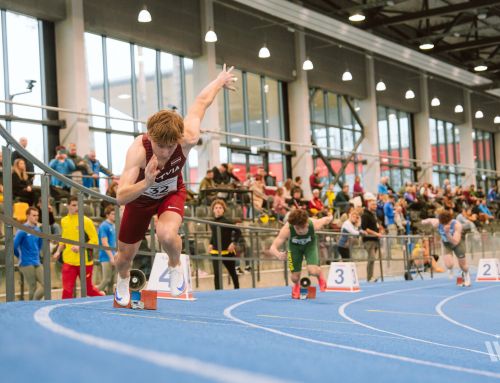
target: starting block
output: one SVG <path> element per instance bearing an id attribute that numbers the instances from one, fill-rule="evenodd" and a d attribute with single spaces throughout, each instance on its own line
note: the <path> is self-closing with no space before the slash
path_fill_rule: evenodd
<path id="1" fill-rule="evenodd" d="M 500 282 L 500 260 L 493 258 L 484 258 L 479 260 L 478 270 L 476 278 L 476 282 Z"/>
<path id="2" fill-rule="evenodd" d="M 353 262 L 331 262 L 327 282 L 326 291 L 347 292 L 360 292 L 359 280 L 358 280 L 356 267 Z"/>
<path id="3" fill-rule="evenodd" d="M 148 282 L 147 289 L 157 291 L 158 298 L 164 299 L 187 300 L 194 301 L 195 299 L 192 291 L 191 274 L 189 255 L 183 254 L 180 255 L 180 261 L 184 276 L 184 280 L 187 286 L 186 287 L 185 292 L 178 296 L 172 296 L 170 286 L 170 280 L 168 270 L 168 262 L 169 258 L 166 253 L 156 253 L 150 277 Z"/>
<path id="4" fill-rule="evenodd" d="M 315 299 L 316 297 L 316 287 L 312 286 L 311 285 L 311 280 L 307 277 L 302 277 L 300 281 L 300 299 Z"/>
<path id="5" fill-rule="evenodd" d="M 147 282 L 145 274 L 141 270 L 133 269 L 130 272 L 130 280 L 129 287 L 131 294 L 131 298 L 129 304 L 126 306 L 120 306 L 113 298 L 113 307 L 116 308 L 143 309 L 150 310 L 157 310 L 157 291 L 153 290 L 143 290 L 143 289 Z"/>

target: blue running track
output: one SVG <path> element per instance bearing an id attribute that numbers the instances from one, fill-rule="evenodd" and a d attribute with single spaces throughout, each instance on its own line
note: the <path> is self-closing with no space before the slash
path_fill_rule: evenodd
<path id="1" fill-rule="evenodd" d="M 112 308 L 110 297 L 41 302 L 17 302 L 0 305 L 0 381 L 5 382 L 46 382 L 61 383 L 92 382 L 249 382 L 406 382 L 500 382 L 500 338 L 500 283 L 477 283 L 467 289 L 456 286 L 446 278 L 411 282 L 397 281 L 363 285 L 360 293 L 318 293 L 317 300 L 290 300 L 290 288 L 249 289 L 196 293 L 196 302 L 160 300 L 158 311 L 142 311 Z"/>

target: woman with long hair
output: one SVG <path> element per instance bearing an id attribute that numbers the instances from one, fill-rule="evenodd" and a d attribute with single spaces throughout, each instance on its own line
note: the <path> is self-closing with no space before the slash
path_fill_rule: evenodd
<path id="1" fill-rule="evenodd" d="M 14 198 L 18 198 L 21 202 L 25 202 L 32 206 L 38 201 L 40 194 L 40 190 L 32 185 L 32 178 L 29 177 L 26 168 L 26 164 L 24 159 L 19 158 L 14 161 L 12 168 L 12 190 Z"/>

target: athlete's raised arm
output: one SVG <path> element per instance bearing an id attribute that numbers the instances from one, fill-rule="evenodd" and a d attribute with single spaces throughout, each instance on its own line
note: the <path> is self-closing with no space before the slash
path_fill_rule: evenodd
<path id="1" fill-rule="evenodd" d="M 158 166 L 158 162 L 154 154 L 145 168 L 145 178 L 139 182 L 135 183 L 139 174 L 141 166 L 144 166 L 146 154 L 142 142 L 142 136 L 138 136 L 129 148 L 127 152 L 125 166 L 120 179 L 116 197 L 118 204 L 123 205 L 129 203 L 137 198 L 150 186 L 154 183 L 156 175 L 159 173 Z"/>
<path id="2" fill-rule="evenodd" d="M 216 79 L 209 83 L 198 95 L 194 101 L 193 105 L 189 109 L 184 121 L 184 142 L 183 146 L 191 147 L 197 144 L 200 136 L 200 125 L 207 109 L 211 105 L 219 91 L 223 88 L 226 88 L 230 90 L 235 90 L 234 83 L 236 81 L 236 77 L 231 73 L 234 67 L 227 69 L 225 63 L 222 70 L 219 74 Z"/>

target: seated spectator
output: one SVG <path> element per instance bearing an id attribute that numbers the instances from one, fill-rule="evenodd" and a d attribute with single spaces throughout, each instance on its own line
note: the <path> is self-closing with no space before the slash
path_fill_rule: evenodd
<path id="1" fill-rule="evenodd" d="M 72 172 L 76 170 L 76 167 L 73 161 L 67 158 L 66 150 L 61 148 L 57 150 L 56 157 L 49 162 L 49 167 L 50 167 L 61 174 L 66 176 L 70 176 Z M 62 198 L 69 198 L 69 193 L 70 187 L 62 181 L 55 177 L 51 177 L 51 196 L 57 200 L 59 200 Z"/>
<path id="2" fill-rule="evenodd" d="M 361 184 L 360 176 L 356 176 L 355 179 L 353 187 L 353 196 L 354 198 L 359 196 L 359 197 L 363 198 L 364 192 L 364 190 Z"/>
<path id="3" fill-rule="evenodd" d="M 497 185 L 493 185 L 489 190 L 487 196 L 487 201 L 491 203 L 495 203 L 499 202 L 498 189 Z"/>
<path id="4" fill-rule="evenodd" d="M 338 244 L 338 250 L 340 254 L 343 261 L 350 259 L 350 249 L 352 242 L 356 238 L 352 236 L 357 236 L 361 234 L 365 234 L 364 230 L 358 230 L 361 223 L 360 214 L 361 209 L 352 209 L 349 215 L 349 219 L 344 221 L 341 227 L 341 231 L 342 235 L 339 237 Z"/>
<path id="5" fill-rule="evenodd" d="M 283 221 L 284 218 L 286 214 L 289 209 L 285 201 L 284 194 L 284 188 L 280 187 L 279 186 L 274 197 L 273 202 L 272 210 L 276 215 L 279 221 Z"/>
<path id="6" fill-rule="evenodd" d="M 96 158 L 96 154 L 95 150 L 90 150 L 89 154 L 84 157 L 85 162 L 86 161 L 91 172 L 91 177 L 83 177 L 83 185 L 88 188 L 99 188 L 100 184 L 99 179 L 101 172 L 109 177 L 113 177 L 112 172 L 101 164 L 99 160 Z"/>
<path id="7" fill-rule="evenodd" d="M 476 197 L 480 199 L 484 199 L 485 197 L 484 191 L 482 186 L 480 184 L 477 188 L 476 195 Z"/>
<path id="8" fill-rule="evenodd" d="M 265 193 L 265 187 L 264 182 L 262 177 L 257 177 L 250 187 L 250 189 L 253 193 L 253 206 L 256 211 L 260 213 L 268 206 L 264 206 L 264 202 L 268 203 L 267 202 L 268 197 Z"/>
<path id="9" fill-rule="evenodd" d="M 397 234 L 402 235 L 406 234 L 406 227 L 407 221 L 403 211 L 403 207 L 399 204 L 398 203 L 395 207 L 394 212 L 394 222 L 396 226 L 397 230 Z"/>
<path id="10" fill-rule="evenodd" d="M 284 196 L 285 200 L 289 200 L 292 196 L 293 180 L 290 178 L 289 178 L 285 181 L 284 186 Z"/>
<path id="11" fill-rule="evenodd" d="M 463 230 L 464 232 L 468 232 L 469 231 L 474 233 L 478 233 L 477 227 L 476 227 L 475 223 L 477 220 L 477 215 L 473 214 L 472 212 L 472 208 L 468 207 L 468 208 L 464 209 L 458 214 L 456 218 L 462 225 Z"/>
<path id="12" fill-rule="evenodd" d="M 212 169 L 207 169 L 205 177 L 201 181 L 199 187 L 199 200 L 204 202 L 207 204 L 211 204 L 211 202 L 217 198 L 217 192 L 210 192 L 210 189 L 216 188 L 216 185 L 214 181 L 214 173 Z"/>
<path id="13" fill-rule="evenodd" d="M 334 207 L 342 214 L 347 210 L 349 203 L 350 198 L 349 193 L 349 184 L 345 183 L 342 188 L 342 190 L 338 193 L 337 194 L 334 201 Z"/>
<path id="14" fill-rule="evenodd" d="M 302 182 L 303 182 L 301 177 L 300 176 L 296 176 L 294 180 L 294 189 L 297 188 L 301 191 L 301 197 L 302 199 L 304 195 L 302 187 Z"/>
<path id="15" fill-rule="evenodd" d="M 288 203 L 288 206 L 292 209 L 300 209 L 304 208 L 303 203 L 301 199 L 302 192 L 300 188 L 295 187 L 292 191 L 292 197 Z"/>
<path id="16" fill-rule="evenodd" d="M 494 219 L 494 216 L 487 206 L 486 204 L 486 200 L 484 199 L 478 199 L 477 202 L 479 212 L 480 216 L 483 215 L 484 217 L 485 222 L 487 222 L 488 224 L 489 221 Z"/>
<path id="17" fill-rule="evenodd" d="M 14 151 L 11 156 L 11 163 L 14 164 L 15 160 L 18 159 L 23 159 L 26 165 L 26 170 L 31 181 L 34 177 L 34 165 L 23 156 L 17 151 Z M 25 149 L 27 150 L 28 140 L 26 137 L 21 137 L 19 140 L 19 144 Z"/>
<path id="18" fill-rule="evenodd" d="M 413 203 L 417 202 L 416 190 L 415 186 L 410 186 L 407 186 L 405 190 L 404 196 L 403 196 L 405 200 L 409 205 Z"/>
<path id="19" fill-rule="evenodd" d="M 21 202 L 25 202 L 32 207 L 38 201 L 40 194 L 40 189 L 32 185 L 32 178 L 29 177 L 26 171 L 25 159 L 19 158 L 14 161 L 14 163 L 12 166 L 12 191 L 14 198 L 19 198 Z"/>
<path id="20" fill-rule="evenodd" d="M 323 187 L 324 187 L 324 183 L 321 182 L 321 179 L 319 175 L 320 173 L 320 169 L 317 167 L 316 167 L 313 172 L 313 174 L 309 177 L 309 181 L 311 190 L 318 189 L 320 192 Z"/>
<path id="21" fill-rule="evenodd" d="M 67 153 L 68 159 L 70 159 L 74 164 L 76 169 L 74 170 L 80 171 L 83 176 L 92 176 L 93 173 L 89 165 L 82 157 L 77 154 L 77 147 L 75 143 L 70 143 L 68 147 L 68 155 Z"/>
<path id="22" fill-rule="evenodd" d="M 214 166 L 212 170 L 214 175 L 213 179 L 216 185 L 226 185 L 230 184 L 230 176 L 228 173 L 228 164 L 224 163 L 223 163 L 218 166 Z"/>
<path id="23" fill-rule="evenodd" d="M 314 189 L 312 193 L 313 195 L 312 199 L 309 202 L 308 207 L 310 215 L 314 217 L 321 218 L 324 214 L 324 207 L 322 202 L 320 198 L 320 190 L 318 189 Z"/>

